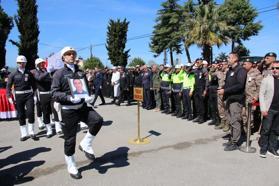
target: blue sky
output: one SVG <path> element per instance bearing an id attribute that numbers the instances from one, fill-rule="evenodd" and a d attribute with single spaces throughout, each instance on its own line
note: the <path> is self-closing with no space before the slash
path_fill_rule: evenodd
<path id="1" fill-rule="evenodd" d="M 39 25 L 40 32 L 39 39 L 39 56 L 43 58 L 47 57 L 50 53 L 59 51 L 63 46 L 70 45 L 79 50 L 78 55 L 86 59 L 90 54 L 89 46 L 104 43 L 106 42 L 106 38 L 107 26 L 109 19 L 122 19 L 126 18 L 130 22 L 128 34 L 128 38 L 132 38 L 136 36 L 152 33 L 153 27 L 155 23 L 156 14 L 163 0 L 71 0 L 37 0 Z M 279 42 L 279 10 L 261 13 L 256 21 L 261 21 L 264 27 L 260 32 L 258 36 L 252 37 L 249 41 L 245 41 L 244 44 L 250 51 L 252 55 L 265 55 L 265 53 L 272 51 L 279 54 L 278 48 Z M 153 60 L 160 64 L 163 60 L 163 54 L 155 59 L 149 48 L 150 37 L 128 41 L 126 48 L 131 49 L 130 54 L 130 60 L 135 57 L 142 57 L 146 62 Z M 251 0 L 253 6 L 261 12 L 276 6 L 277 0 Z M 6 58 L 7 65 L 11 66 L 15 66 L 15 60 L 18 51 L 16 47 L 7 42 L 6 47 L 7 51 Z M 17 13 L 17 5 L 16 0 L 1 0 L 1 5 L 8 15 L 12 16 Z M 110 65 L 108 59 L 105 45 L 93 47 L 93 55 L 99 57 L 102 61 L 104 65 Z M 200 56 L 201 49 L 195 46 L 191 46 L 190 51 L 192 60 Z M 221 52 L 230 52 L 230 45 L 220 47 L 220 49 L 214 47 L 214 56 L 216 56 Z M 9 36 L 9 39 L 18 40 L 19 33 L 15 25 Z M 181 56 L 174 56 L 181 59 L 184 65 L 186 62 L 185 52 Z M 222 0 L 217 0 L 217 3 L 222 3 Z M 186 1 L 180 1 L 181 4 Z"/>

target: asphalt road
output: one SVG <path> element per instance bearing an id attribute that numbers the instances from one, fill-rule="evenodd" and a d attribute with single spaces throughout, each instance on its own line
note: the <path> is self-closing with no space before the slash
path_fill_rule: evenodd
<path id="1" fill-rule="evenodd" d="M 83 178 L 79 180 L 74 180 L 67 174 L 63 151 L 63 139 L 57 136 L 47 139 L 44 131 L 36 130 L 40 137 L 39 141 L 28 140 L 24 142 L 19 142 L 19 127 L 17 121 L 0 121 L 0 185 L 12 185 L 16 184 L 29 185 L 106 185 L 126 185 L 156 185 L 225 186 L 250 186 L 279 186 L 278 176 L 279 160 L 269 156 L 264 159 L 259 157 L 258 153 L 259 149 L 257 142 L 258 134 L 253 134 L 252 139 L 252 146 L 257 148 L 257 152 L 252 154 L 244 153 L 240 151 L 225 152 L 222 145 L 224 133 L 219 130 L 215 130 L 213 126 L 208 126 L 207 123 L 201 125 L 179 119 L 153 111 L 141 110 L 141 136 L 149 139 L 152 143 L 145 145 L 132 145 L 127 142 L 132 139 L 137 137 L 137 105 L 127 106 L 103 105 L 96 109 L 104 118 L 105 122 L 103 127 L 93 143 L 93 147 L 97 157 L 96 161 L 92 163 L 87 160 L 82 152 L 77 147 L 75 157 Z M 77 145 L 83 136 L 85 131 L 79 131 L 77 138 Z"/>

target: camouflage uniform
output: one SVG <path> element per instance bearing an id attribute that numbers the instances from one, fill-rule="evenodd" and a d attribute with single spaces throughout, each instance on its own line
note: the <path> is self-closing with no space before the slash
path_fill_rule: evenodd
<path id="1" fill-rule="evenodd" d="M 218 111 L 220 119 L 221 120 L 220 125 L 219 125 L 214 128 L 218 129 L 221 129 L 225 127 L 226 119 L 225 106 L 223 98 L 223 95 L 221 95 L 217 94 Z M 225 72 L 221 70 L 218 70 L 216 73 L 218 80 L 218 85 L 219 85 L 218 89 L 222 89 L 224 87 L 225 81 L 227 70 Z"/>
<path id="2" fill-rule="evenodd" d="M 252 68 L 247 74 L 247 76 L 245 88 L 245 107 L 243 107 L 243 120 L 244 128 L 246 131 L 248 112 L 248 103 L 252 103 L 254 99 L 255 100 L 258 101 L 259 91 L 261 82 L 263 78 L 263 77 L 260 72 L 257 68 Z M 256 106 L 252 106 L 251 121 L 251 127 L 253 127 L 254 123 L 254 117 L 252 117 L 256 114 L 261 114 L 256 112 Z"/>

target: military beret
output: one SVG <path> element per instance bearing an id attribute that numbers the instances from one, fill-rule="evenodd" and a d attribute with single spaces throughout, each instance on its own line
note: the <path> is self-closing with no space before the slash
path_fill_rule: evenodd
<path id="1" fill-rule="evenodd" d="M 277 57 L 276 53 L 272 52 L 270 52 L 266 54 L 265 57 L 275 57 L 276 58 Z"/>

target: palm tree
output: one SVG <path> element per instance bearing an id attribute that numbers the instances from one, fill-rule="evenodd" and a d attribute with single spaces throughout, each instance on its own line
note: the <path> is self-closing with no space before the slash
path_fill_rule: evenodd
<path id="1" fill-rule="evenodd" d="M 194 43 L 201 47 L 203 51 L 202 54 L 204 59 L 211 63 L 212 60 L 212 46 L 217 45 L 219 48 L 222 44 L 226 44 L 231 40 L 223 34 L 226 30 L 227 31 L 234 28 L 227 25 L 226 21 L 221 20 L 217 5 L 215 5 L 212 1 L 207 4 L 201 4 L 196 7 L 194 7 L 194 11 L 192 16 L 188 21 L 188 28 L 184 34 L 187 39 L 188 39 L 187 43 Z"/>

